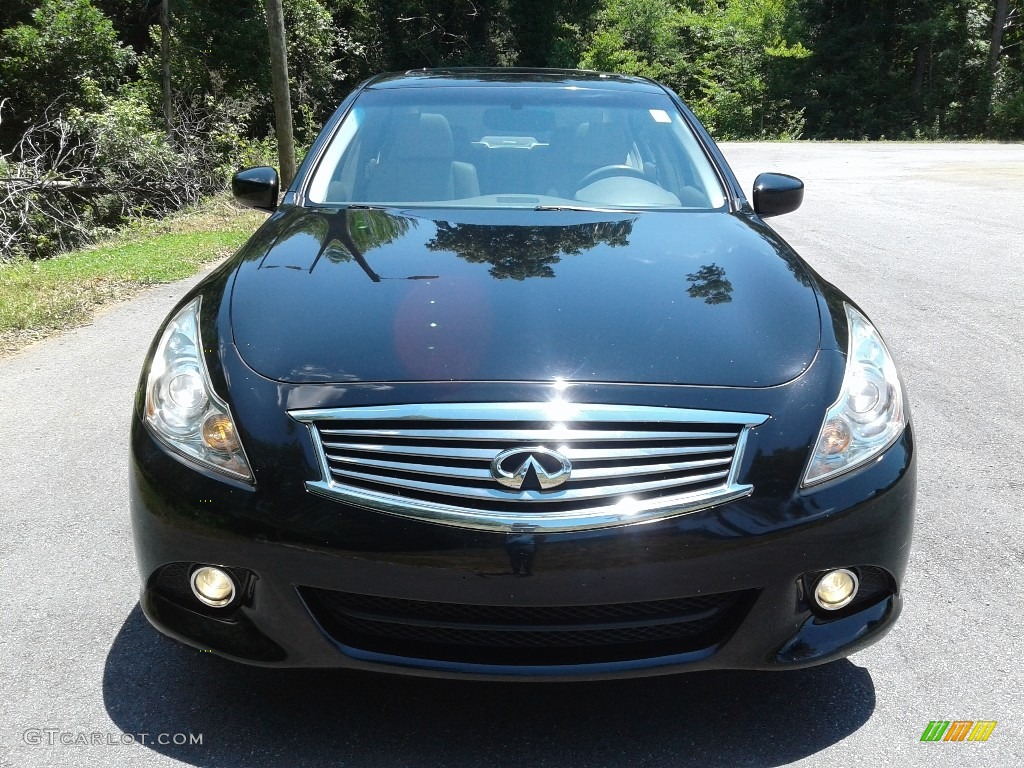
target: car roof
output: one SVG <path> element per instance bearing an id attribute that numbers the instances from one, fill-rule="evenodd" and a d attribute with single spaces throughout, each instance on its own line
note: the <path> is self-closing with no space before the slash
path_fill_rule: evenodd
<path id="1" fill-rule="evenodd" d="M 466 87 L 498 85 L 516 87 L 575 87 L 593 90 L 624 90 L 663 93 L 662 87 L 650 80 L 640 77 L 592 71 L 560 69 L 492 68 L 438 68 L 412 70 L 382 74 L 369 80 L 364 87 L 369 89 L 430 88 L 449 86 Z"/>

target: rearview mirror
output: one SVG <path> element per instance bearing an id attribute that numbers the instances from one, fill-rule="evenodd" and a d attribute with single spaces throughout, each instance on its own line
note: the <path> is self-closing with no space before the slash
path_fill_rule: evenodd
<path id="1" fill-rule="evenodd" d="M 788 175 L 776 173 L 761 173 L 755 180 L 753 188 L 753 208 L 758 215 L 765 217 L 780 215 L 794 211 L 801 205 L 804 192 L 804 184 L 800 179 Z"/>
<path id="2" fill-rule="evenodd" d="M 279 178 L 277 172 L 274 168 L 266 166 L 260 166 L 241 170 L 233 175 L 231 183 L 232 192 L 236 201 L 243 206 L 268 211 L 276 211 L 279 192 Z"/>

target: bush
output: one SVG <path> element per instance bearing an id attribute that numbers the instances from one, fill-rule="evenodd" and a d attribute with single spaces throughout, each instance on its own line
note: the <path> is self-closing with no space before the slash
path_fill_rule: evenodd
<path id="1" fill-rule="evenodd" d="M 997 92 L 990 123 L 990 129 L 993 136 L 1006 140 L 1024 138 L 1024 77 L 1021 82 L 1017 83 L 1015 88 L 1010 85 L 1001 85 Z"/>
<path id="2" fill-rule="evenodd" d="M 88 0 L 42 0 L 32 15 L 32 23 L 16 25 L 0 32 L 0 91 L 9 101 L 7 130 L 0 133 L 0 149 L 11 146 L 22 130 L 55 106 L 55 98 L 63 109 L 101 109 L 105 95 L 115 92 L 136 60 L 134 52 L 120 43 L 111 21 Z"/>
<path id="3" fill-rule="evenodd" d="M 0 179 L 0 250 L 5 258 L 39 259 L 88 243 L 135 216 L 163 216 L 224 189 L 232 173 L 242 166 L 272 163 L 275 148 L 271 139 L 251 140 L 242 133 L 248 106 L 237 101 L 206 99 L 197 104 L 183 101 L 176 105 L 174 128 L 170 136 L 149 105 L 146 92 L 128 86 L 97 111 L 74 109 L 55 117 L 47 117 L 27 129 L 13 154 L 0 155 L 0 167 L 7 169 Z"/>

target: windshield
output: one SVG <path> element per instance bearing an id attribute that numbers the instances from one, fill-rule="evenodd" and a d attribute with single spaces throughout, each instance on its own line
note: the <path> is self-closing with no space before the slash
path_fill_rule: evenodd
<path id="1" fill-rule="evenodd" d="M 335 134 L 312 175 L 307 192 L 308 200 L 315 204 L 503 208 L 717 209 L 725 205 L 725 196 L 715 171 L 672 101 L 665 94 L 572 88 L 476 87 L 370 89 L 362 94 Z"/>

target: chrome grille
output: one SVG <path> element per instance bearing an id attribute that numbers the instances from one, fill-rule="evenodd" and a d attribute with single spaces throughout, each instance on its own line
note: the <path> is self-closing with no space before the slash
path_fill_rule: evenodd
<path id="1" fill-rule="evenodd" d="M 292 411 L 292 417 L 308 426 L 320 460 L 323 478 L 306 483 L 308 490 L 382 512 L 456 526 L 501 531 L 565 531 L 633 524 L 688 513 L 749 494 L 751 486 L 737 484 L 735 477 L 748 430 L 767 419 L 766 415 L 651 407 L 556 403 L 435 404 Z M 560 487 L 543 489 L 534 483 L 517 490 L 498 484 L 491 463 L 511 449 L 556 451 L 572 464 L 570 476 Z"/>

